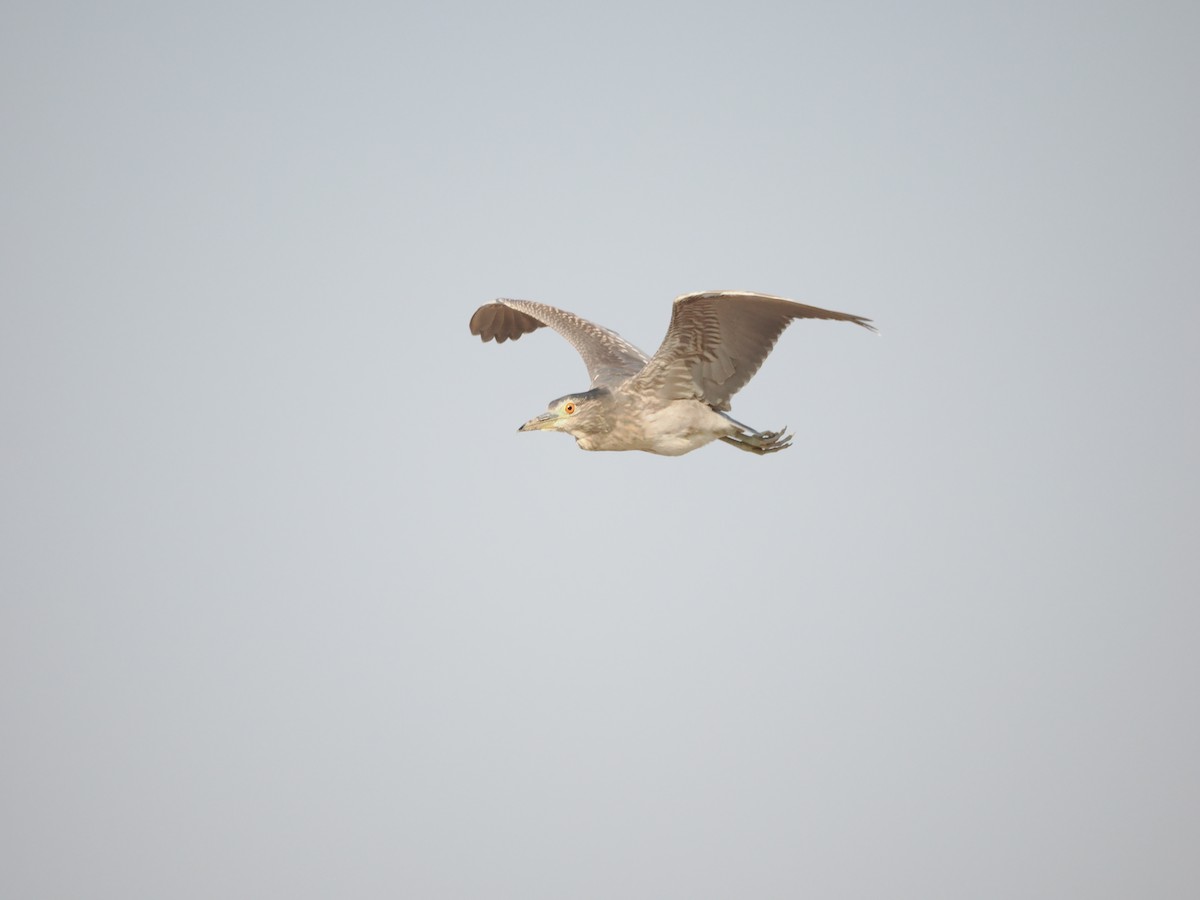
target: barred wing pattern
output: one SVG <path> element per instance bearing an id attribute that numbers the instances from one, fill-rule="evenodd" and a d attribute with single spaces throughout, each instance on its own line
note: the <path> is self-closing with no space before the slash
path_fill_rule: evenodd
<path id="1" fill-rule="evenodd" d="M 759 369 L 783 331 L 796 318 L 809 318 L 849 321 L 875 332 L 869 320 L 859 316 L 813 307 L 778 297 L 750 292 L 723 291 L 682 295 L 674 301 L 671 324 L 660 348 L 641 372 L 629 381 L 627 390 L 655 395 L 663 399 L 696 398 L 719 410 L 729 411 L 731 397 L 747 383 Z"/>
<path id="2" fill-rule="evenodd" d="M 614 387 L 640 372 L 650 359 L 645 353 L 612 331 L 566 311 L 539 302 L 501 298 L 480 307 L 471 318 L 470 331 L 485 341 L 494 340 L 498 343 L 516 339 L 545 325 L 565 338 L 577 351 L 586 365 L 593 387 Z"/>

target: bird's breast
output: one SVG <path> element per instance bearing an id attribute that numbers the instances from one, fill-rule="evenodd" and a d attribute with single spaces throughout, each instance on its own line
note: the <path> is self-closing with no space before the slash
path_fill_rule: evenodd
<path id="1" fill-rule="evenodd" d="M 715 412 L 705 404 L 696 400 L 676 400 L 643 411 L 641 422 L 643 449 L 663 455 L 681 455 L 705 445 L 735 430 L 729 420 Z"/>

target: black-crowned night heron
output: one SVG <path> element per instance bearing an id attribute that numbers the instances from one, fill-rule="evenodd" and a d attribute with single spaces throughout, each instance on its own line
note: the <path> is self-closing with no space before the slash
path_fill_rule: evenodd
<path id="1" fill-rule="evenodd" d="M 753 377 L 790 321 L 803 318 L 849 321 L 875 332 L 868 318 L 827 310 L 768 295 L 748 292 L 724 291 L 682 295 L 674 301 L 670 326 L 659 350 L 650 357 L 612 331 L 560 309 L 533 301 L 498 299 L 479 308 L 469 321 L 472 334 L 502 343 L 547 325 L 568 340 L 582 357 L 591 378 L 591 390 L 562 396 L 549 404 L 547 412 L 522 425 L 519 431 L 548 430 L 568 432 L 584 450 L 639 450 L 665 455 L 681 455 L 718 439 L 751 453 L 768 454 L 788 447 L 792 437 L 785 430 L 761 433 L 729 417 L 730 398 Z"/>

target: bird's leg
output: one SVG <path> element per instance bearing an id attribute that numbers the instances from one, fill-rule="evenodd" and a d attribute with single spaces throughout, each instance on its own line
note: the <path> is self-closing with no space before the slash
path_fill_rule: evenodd
<path id="1" fill-rule="evenodd" d="M 726 420 L 739 429 L 737 434 L 722 436 L 721 440 L 740 449 L 760 455 L 776 452 L 790 446 L 793 437 L 787 433 L 786 426 L 778 431 L 760 432 L 734 419 L 723 411 L 718 411 Z"/>
<path id="2" fill-rule="evenodd" d="M 787 434 L 786 427 L 778 432 L 758 432 L 748 429 L 736 435 L 722 437 L 721 440 L 740 449 L 760 455 L 777 452 L 790 446 L 793 435 Z"/>

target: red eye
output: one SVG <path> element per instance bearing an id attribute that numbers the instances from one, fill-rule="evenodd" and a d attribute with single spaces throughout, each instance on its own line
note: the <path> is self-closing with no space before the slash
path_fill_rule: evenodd
<path id="1" fill-rule="evenodd" d="M 575 413 L 576 409 L 576 405 L 572 402 L 569 402 L 564 405 L 563 409 L 566 414 L 571 415 Z"/>

